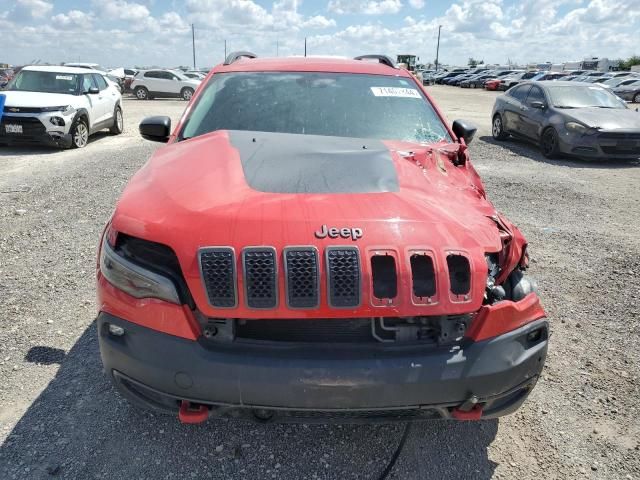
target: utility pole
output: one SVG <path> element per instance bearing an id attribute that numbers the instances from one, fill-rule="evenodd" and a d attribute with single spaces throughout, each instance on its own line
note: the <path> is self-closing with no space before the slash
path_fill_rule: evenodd
<path id="1" fill-rule="evenodd" d="M 442 26 L 443 25 L 439 25 L 438 34 L 437 47 L 435 64 L 435 68 L 436 72 L 438 71 L 439 55 L 439 54 L 440 34 Z"/>
<path id="2" fill-rule="evenodd" d="M 307 54 L 307 37 L 305 37 L 304 42 L 304 55 L 306 58 Z"/>
<path id="3" fill-rule="evenodd" d="M 227 53 L 227 42 L 225 38 L 224 43 L 224 57 L 226 61 Z"/>
<path id="4" fill-rule="evenodd" d="M 193 59 L 193 65 L 194 71 L 196 68 L 196 59 L 195 40 L 195 35 L 194 24 L 192 24 L 192 39 Z"/>
<path id="5" fill-rule="evenodd" d="M 279 43 L 277 39 L 276 41 L 276 57 L 280 56 L 279 55 Z"/>

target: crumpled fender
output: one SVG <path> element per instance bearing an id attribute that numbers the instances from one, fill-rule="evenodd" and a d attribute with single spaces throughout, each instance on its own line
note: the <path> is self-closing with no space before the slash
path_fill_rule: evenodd
<path id="1" fill-rule="evenodd" d="M 501 269 L 500 273 L 496 279 L 496 284 L 501 285 L 516 267 L 520 267 L 526 269 L 528 265 L 527 242 L 524 236 L 519 229 L 500 213 L 496 212 L 494 216 L 491 217 L 496 223 L 500 232 L 503 245 L 503 249 L 499 257 Z"/>

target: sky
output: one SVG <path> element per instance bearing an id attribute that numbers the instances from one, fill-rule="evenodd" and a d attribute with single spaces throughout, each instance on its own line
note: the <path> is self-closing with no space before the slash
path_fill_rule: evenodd
<path id="1" fill-rule="evenodd" d="M 418 55 L 424 64 L 435 60 L 438 28 L 441 24 L 440 63 L 464 66 L 470 57 L 490 63 L 505 64 L 510 61 L 522 64 L 547 61 L 558 63 L 592 57 L 624 58 L 640 53 L 640 0 L 275 0 L 0 0 L 0 63 L 21 64 L 38 60 L 51 63 L 78 61 L 98 63 L 110 67 L 192 65 L 192 23 L 195 29 L 197 67 L 210 67 L 223 61 L 226 41 L 227 51 L 248 50 L 262 56 L 303 55 L 305 36 L 309 54 L 351 56 L 369 53 L 382 53 L 392 56 L 402 53 Z"/>

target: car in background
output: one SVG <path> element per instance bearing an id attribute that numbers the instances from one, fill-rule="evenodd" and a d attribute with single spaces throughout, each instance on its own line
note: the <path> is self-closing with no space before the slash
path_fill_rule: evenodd
<path id="1" fill-rule="evenodd" d="M 508 75 L 501 79 L 490 80 L 485 83 L 485 87 L 489 90 L 494 90 L 505 91 L 516 85 L 521 81 L 528 80 L 534 77 L 540 73 L 536 71 L 526 71 L 524 72 L 518 72 Z"/>
<path id="2" fill-rule="evenodd" d="M 11 69 L 0 69 L 0 89 L 2 89 L 6 87 L 13 78 L 14 76 L 14 71 Z"/>
<path id="3" fill-rule="evenodd" d="M 176 70 L 160 69 L 138 71 L 131 85 L 134 95 L 140 100 L 144 100 L 158 98 L 181 98 L 186 101 L 189 101 L 200 84 L 201 80 L 189 78 L 181 72 Z"/>
<path id="4" fill-rule="evenodd" d="M 555 159 L 562 155 L 593 159 L 606 159 L 610 158 L 631 159 L 640 158 L 640 115 L 627 107 L 625 103 L 608 89 L 601 86 L 562 81 L 548 82 L 539 82 L 527 81 L 511 89 L 506 93 L 496 98 L 492 114 L 492 135 L 495 140 L 504 140 L 510 135 L 538 143 L 544 157 Z"/>
<path id="5" fill-rule="evenodd" d="M 624 85 L 620 85 L 612 89 L 612 92 L 619 97 L 626 101 L 629 101 L 640 105 L 640 79 L 636 79 L 632 81 L 628 81 L 624 82 Z"/>
<path id="6" fill-rule="evenodd" d="M 121 134 L 124 127 L 120 93 L 114 85 L 109 83 L 102 74 L 96 71 L 81 68 L 61 66 L 29 66 L 22 69 L 4 92 L 5 100 L 4 112 L 0 121 L 0 144 L 42 144 L 70 148 L 83 148 L 87 144 L 90 135 L 107 128 L 114 134 Z"/>
<path id="7" fill-rule="evenodd" d="M 466 70 L 461 71 L 457 70 L 455 70 L 451 72 L 444 72 L 434 77 L 436 85 L 437 84 L 445 84 L 445 81 L 454 77 L 456 77 L 466 73 Z"/>
<path id="8" fill-rule="evenodd" d="M 621 87 L 629 84 L 635 81 L 640 79 L 640 74 L 630 74 L 630 76 L 613 78 L 609 79 L 602 83 L 602 85 L 608 88 L 612 88 Z"/>
<path id="9" fill-rule="evenodd" d="M 206 76 L 206 75 L 200 72 L 188 71 L 187 72 L 183 72 L 184 75 L 189 78 L 197 80 L 203 80 Z"/>
<path id="10" fill-rule="evenodd" d="M 567 76 L 567 74 L 562 72 L 541 72 L 531 78 L 530 81 L 547 81 L 558 80 L 563 78 Z"/>
<path id="11" fill-rule="evenodd" d="M 128 92 L 131 90 L 130 87 L 133 80 L 138 70 L 134 69 L 124 68 L 124 73 L 125 75 L 123 83 L 123 90 L 124 92 Z"/>
<path id="12" fill-rule="evenodd" d="M 460 82 L 459 85 L 462 88 L 481 88 L 486 80 L 493 77 L 493 74 L 484 73 L 476 74 Z"/>
<path id="13" fill-rule="evenodd" d="M 124 82 L 125 78 L 124 69 L 114 69 L 110 70 L 101 66 L 100 64 L 94 63 L 71 62 L 63 64 L 64 66 L 92 70 L 96 71 L 105 77 L 107 81 L 116 85 L 122 94 L 125 90 Z"/>

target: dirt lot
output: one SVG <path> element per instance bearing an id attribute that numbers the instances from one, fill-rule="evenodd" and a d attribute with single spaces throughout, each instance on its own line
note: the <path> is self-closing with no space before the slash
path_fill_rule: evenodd
<path id="1" fill-rule="evenodd" d="M 94 283 L 95 251 L 100 231 L 125 183 L 158 146 L 137 137 L 137 122 L 145 115 L 169 113 L 175 120 L 185 106 L 181 101 L 124 102 L 127 131 L 121 136 L 98 135 L 84 150 L 62 152 L 43 149 L 0 149 L 0 438 L 0 479 L 62 478 L 83 479 L 194 478 L 375 479 L 385 467 L 402 434 L 403 425 L 366 426 L 268 425 L 231 421 L 214 421 L 201 426 L 183 426 L 176 419 L 140 414 L 119 398 L 101 371 L 95 328 Z M 533 260 L 531 272 L 537 279 L 552 325 L 551 346 L 544 376 L 520 412 L 497 421 L 470 423 L 434 422 L 414 425 L 390 479 L 493 478 L 640 479 L 640 290 L 640 162 L 591 163 L 545 160 L 532 145 L 511 141 L 497 144 L 489 137 L 490 111 L 495 93 L 447 87 L 429 87 L 450 120 L 466 117 L 481 127 L 470 151 L 494 204 L 519 225 L 529 239 Z"/>

